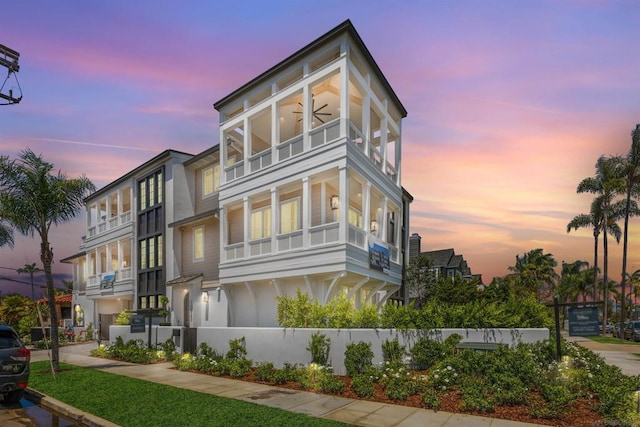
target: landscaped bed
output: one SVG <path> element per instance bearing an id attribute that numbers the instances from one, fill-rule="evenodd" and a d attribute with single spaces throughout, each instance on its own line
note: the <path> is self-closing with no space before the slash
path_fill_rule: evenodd
<path id="1" fill-rule="evenodd" d="M 623 375 L 617 367 L 607 365 L 599 355 L 572 343 L 563 342 L 562 360 L 557 360 L 552 343 L 523 344 L 515 348 L 500 345 L 495 351 L 455 350 L 460 337 L 453 336 L 442 342 L 426 339 L 418 340 L 411 349 L 406 349 L 395 340 L 383 342 L 384 362 L 377 366 L 372 365 L 373 354 L 369 343 L 361 342 L 349 344 L 345 353 L 346 376 L 334 376 L 326 358 L 330 344 L 322 334 L 315 334 L 308 346 L 311 363 L 305 366 L 286 363 L 278 370 L 270 363 L 261 363 L 256 366 L 246 358 L 245 341 L 241 339 L 230 341 L 228 351 L 223 355 L 202 343 L 195 354 L 174 354 L 170 340 L 159 350 L 145 350 L 142 342 L 118 342 L 113 346 L 103 346 L 94 351 L 95 355 L 145 363 L 161 359 L 172 360 L 177 369 L 296 389 L 374 401 L 558 426 L 589 427 L 614 423 L 620 426 L 638 425 L 637 398 L 635 391 L 640 388 L 640 378 Z M 142 360 L 140 354 L 149 354 L 148 360 Z"/>

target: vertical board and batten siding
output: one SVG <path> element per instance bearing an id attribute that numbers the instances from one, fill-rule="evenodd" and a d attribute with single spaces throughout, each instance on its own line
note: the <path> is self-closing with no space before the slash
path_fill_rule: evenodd
<path id="1" fill-rule="evenodd" d="M 196 170 L 195 173 L 195 213 L 196 215 L 200 213 L 212 210 L 218 208 L 218 192 L 216 191 L 209 195 L 203 197 L 203 170 L 213 165 L 214 164 L 210 164 Z"/>
<path id="2" fill-rule="evenodd" d="M 203 273 L 203 281 L 212 280 L 219 280 L 220 247 L 219 243 L 220 239 L 218 221 L 213 218 L 185 225 L 182 231 L 182 245 L 181 249 L 182 257 L 182 276 Z M 200 226 L 204 226 L 204 260 L 194 262 L 193 255 L 193 230 Z"/>

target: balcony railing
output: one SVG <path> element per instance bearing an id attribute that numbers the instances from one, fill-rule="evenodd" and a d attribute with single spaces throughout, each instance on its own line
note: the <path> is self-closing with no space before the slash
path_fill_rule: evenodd
<path id="1" fill-rule="evenodd" d="M 249 243 L 250 251 L 250 256 L 258 256 L 268 254 L 272 252 L 271 237 L 263 239 L 250 241 Z"/>
<path id="2" fill-rule="evenodd" d="M 340 119 L 335 119 L 315 129 L 310 132 L 311 142 L 311 147 L 314 148 L 337 139 L 340 135 Z"/>
<path id="3" fill-rule="evenodd" d="M 88 237 L 92 237 L 96 235 L 115 228 L 122 225 L 132 222 L 132 215 L 131 211 L 127 211 L 117 216 L 107 219 L 106 218 L 100 223 L 96 226 L 89 227 L 87 231 Z"/>
<path id="4" fill-rule="evenodd" d="M 293 138 L 282 143 L 278 147 L 278 160 L 282 161 L 299 154 L 303 152 L 304 149 L 303 144 L 303 135 L 298 136 Z"/>
<path id="5" fill-rule="evenodd" d="M 321 245 L 329 243 L 339 241 L 339 225 L 338 221 L 333 223 L 312 227 L 311 227 L 309 231 L 310 245 L 312 246 Z"/>
<path id="6" fill-rule="evenodd" d="M 285 251 L 289 250 L 302 248 L 303 244 L 302 233 L 302 229 L 294 232 L 277 236 L 277 243 L 278 251 Z"/>
<path id="7" fill-rule="evenodd" d="M 226 178 L 227 182 L 230 181 L 234 180 L 243 176 L 244 176 L 244 161 L 239 161 L 239 162 L 232 164 L 234 165 L 228 166 L 225 170 Z"/>
<path id="8" fill-rule="evenodd" d="M 227 245 L 225 248 L 225 259 L 229 261 L 233 260 L 238 259 L 244 258 L 244 242 Z"/>
<path id="9" fill-rule="evenodd" d="M 250 157 L 249 161 L 251 166 L 251 172 L 255 172 L 259 170 L 269 166 L 272 162 L 271 150 L 269 149 L 257 154 L 251 157 Z"/>
<path id="10" fill-rule="evenodd" d="M 348 224 L 348 242 L 357 246 L 364 249 L 365 243 L 365 231 L 362 229 L 351 224 Z"/>

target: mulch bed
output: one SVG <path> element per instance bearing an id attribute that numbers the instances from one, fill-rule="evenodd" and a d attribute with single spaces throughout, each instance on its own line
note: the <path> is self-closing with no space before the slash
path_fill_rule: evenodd
<path id="1" fill-rule="evenodd" d="M 564 413 L 558 418 L 548 419 L 532 416 L 532 406 L 536 401 L 541 402 L 543 398 L 532 392 L 527 400 L 528 404 L 511 406 L 495 406 L 492 412 L 471 412 L 461 410 L 462 398 L 459 392 L 452 390 L 440 396 L 441 405 L 438 411 L 444 411 L 454 413 L 459 413 L 531 423 L 563 427 L 592 427 L 606 424 L 603 416 L 599 414 L 593 409 L 599 401 L 595 399 L 579 399 L 571 405 L 571 410 Z M 352 388 L 350 377 L 340 377 L 345 385 L 344 391 L 333 395 L 351 399 L 372 401 L 390 404 L 421 408 L 425 408 L 419 395 L 409 396 L 406 401 L 389 400 L 380 384 L 374 384 L 374 395 L 369 398 L 359 397 Z M 227 378 L 269 385 L 273 384 L 257 380 L 253 368 L 250 374 L 241 378 Z M 298 382 L 290 382 L 285 384 L 280 384 L 276 387 L 298 390 L 304 390 Z M 305 390 L 314 392 L 316 390 Z"/>

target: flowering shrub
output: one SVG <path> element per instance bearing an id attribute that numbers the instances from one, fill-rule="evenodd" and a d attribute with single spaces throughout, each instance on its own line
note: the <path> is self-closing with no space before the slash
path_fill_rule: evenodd
<path id="1" fill-rule="evenodd" d="M 374 354 L 371 348 L 371 343 L 366 343 L 361 341 L 358 343 L 350 343 L 346 346 L 344 363 L 346 370 L 348 376 L 353 376 L 357 374 L 361 374 L 365 372 L 367 368 L 373 366 L 372 362 Z"/>

